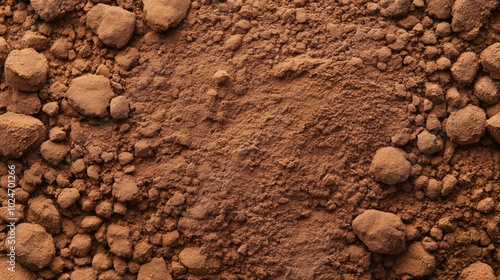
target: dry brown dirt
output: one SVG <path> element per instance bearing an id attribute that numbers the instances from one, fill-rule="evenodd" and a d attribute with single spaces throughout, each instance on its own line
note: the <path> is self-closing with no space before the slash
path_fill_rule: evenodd
<path id="1" fill-rule="evenodd" d="M 292 1 L 230 0 L 69 0 L 0 0 L 0 119 L 0 207 L 1 279 L 137 279 L 141 280 L 180 279 L 465 279 L 500 279 L 500 113 L 500 13 L 498 0 L 296 0 Z M 10 239 L 15 232 L 16 273 L 9 271 Z"/>

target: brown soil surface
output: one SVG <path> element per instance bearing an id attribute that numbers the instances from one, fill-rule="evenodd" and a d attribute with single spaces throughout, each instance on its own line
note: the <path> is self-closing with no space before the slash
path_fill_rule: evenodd
<path id="1" fill-rule="evenodd" d="M 11 253 L 9 198 L 15 189 L 16 273 L 9 272 L 3 256 L 0 277 L 19 279 L 230 279 L 495 279 L 500 273 L 500 114 L 499 91 L 500 79 L 500 13 L 497 0 L 354 0 L 318 1 L 314 0 L 274 1 L 248 0 L 135 0 L 0 0 L 0 62 L 3 75 L 0 81 L 0 202 L 2 255 Z"/>

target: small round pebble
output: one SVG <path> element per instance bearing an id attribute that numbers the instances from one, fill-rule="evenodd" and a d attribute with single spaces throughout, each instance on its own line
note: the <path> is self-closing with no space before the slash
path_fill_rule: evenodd
<path id="1" fill-rule="evenodd" d="M 391 185 L 397 184 L 405 181 L 409 177 L 411 170 L 411 163 L 407 159 L 406 153 L 402 149 L 393 147 L 384 147 L 377 150 L 373 159 L 370 167 L 369 172 L 374 176 L 375 180 L 386 184 Z"/>
<path id="2" fill-rule="evenodd" d="M 483 135 L 485 131 L 486 117 L 484 110 L 476 106 L 472 105 L 465 106 L 466 107 L 456 111 L 451 114 L 447 121 L 446 126 L 446 133 L 449 138 L 454 142 L 458 144 L 464 145 L 471 144 L 475 143 L 479 141 Z"/>

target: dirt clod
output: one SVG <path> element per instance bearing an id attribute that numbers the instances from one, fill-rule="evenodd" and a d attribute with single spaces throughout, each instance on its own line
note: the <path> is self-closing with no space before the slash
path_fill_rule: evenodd
<path id="1" fill-rule="evenodd" d="M 418 136 L 417 144 L 419 149 L 422 153 L 431 154 L 436 153 L 442 150 L 443 146 L 443 141 L 441 140 L 439 136 L 433 134 L 426 130 L 423 130 Z"/>
<path id="2" fill-rule="evenodd" d="M 405 253 L 395 259 L 396 265 L 394 270 L 396 274 L 400 277 L 407 275 L 413 278 L 421 278 L 430 275 L 434 272 L 436 264 L 435 257 L 427 252 L 420 243 L 412 243 L 408 248 Z"/>
<path id="3" fill-rule="evenodd" d="M 478 261 L 468 266 L 462 270 L 458 278 L 458 280 L 480 280 L 478 279 L 485 280 L 493 280 L 497 279 L 494 274 L 494 272 L 492 268 L 487 264 L 480 261 Z"/>
<path id="4" fill-rule="evenodd" d="M 91 30 L 96 33 L 101 41 L 108 46 L 119 48 L 126 46 L 133 34 L 135 27 L 135 14 L 120 7 L 106 5 L 104 4 L 96 4 L 87 14 L 87 23 Z"/>
<path id="5" fill-rule="evenodd" d="M 109 80 L 103 76 L 93 75 L 90 74 L 76 78 L 72 81 L 66 94 L 70 105 L 77 110 L 80 114 L 91 117 L 104 117 L 108 115 L 108 109 L 110 101 L 114 96 Z"/>
<path id="6" fill-rule="evenodd" d="M 368 248 L 372 252 L 380 254 L 398 255 L 405 250 L 405 226 L 399 217 L 391 213 L 374 210 L 367 210 L 356 217 L 351 224 L 354 232 Z"/>
<path id="7" fill-rule="evenodd" d="M 17 225 L 16 230 L 16 248 L 17 260 L 26 267 L 37 271 L 50 265 L 56 253 L 53 237 L 40 225 L 31 223 L 22 223 Z M 6 244 L 7 248 L 11 245 Z"/>
<path id="8" fill-rule="evenodd" d="M 498 93 L 498 89 L 491 78 L 487 76 L 483 76 L 485 77 L 480 77 L 476 82 L 474 86 L 474 95 L 482 101 L 486 105 L 493 105 L 497 103 L 498 103 L 499 99 Z"/>
<path id="9" fill-rule="evenodd" d="M 61 17 L 67 13 L 67 12 L 71 11 L 80 4 L 84 2 L 83 0 L 30 0 L 31 5 L 37 14 L 44 20 L 48 22 L 52 21 L 57 18 Z"/>
<path id="10" fill-rule="evenodd" d="M 409 0 L 382 0 L 380 3 L 380 8 L 381 6 L 380 12 L 383 16 L 394 17 L 400 17 L 405 15 L 410 11 L 411 7 L 411 1 Z"/>
<path id="11" fill-rule="evenodd" d="M 459 57 L 456 62 L 452 65 L 451 69 L 451 73 L 454 79 L 461 83 L 466 84 L 470 84 L 474 79 L 479 68 L 479 61 L 477 55 L 473 52 L 463 52 Z"/>
<path id="12" fill-rule="evenodd" d="M 40 147 L 40 152 L 43 158 L 51 164 L 56 165 L 63 161 L 65 159 L 68 152 L 68 149 L 66 145 L 52 142 L 53 141 L 48 140 L 48 141 L 43 142 Z"/>
<path id="13" fill-rule="evenodd" d="M 479 141 L 483 135 L 485 131 L 486 115 L 483 109 L 473 105 L 469 105 L 464 108 L 452 113 L 448 119 L 446 125 L 446 132 L 448 137 L 453 141 L 458 144 L 465 145 L 475 143 Z"/>
<path id="14" fill-rule="evenodd" d="M 129 102 L 127 98 L 123 96 L 120 96 L 113 98 L 110 103 L 110 111 L 112 118 L 117 119 L 115 120 L 123 119 L 127 118 L 130 110 L 130 107 Z"/>
<path id="15" fill-rule="evenodd" d="M 68 208 L 69 207 L 78 201 L 80 197 L 80 195 L 79 191 L 75 188 L 64 188 L 60 193 L 57 198 L 57 202 L 60 207 L 64 209 Z"/>
<path id="16" fill-rule="evenodd" d="M 41 121 L 33 117 L 25 115 L 7 112 L 6 114 L 0 115 L 0 141 L 2 144 L 0 147 L 0 154 L 7 157 L 14 157 L 16 158 L 22 156 L 27 149 L 39 145 L 46 137 L 47 132 L 46 132 L 45 127 Z"/>
<path id="17" fill-rule="evenodd" d="M 160 0 L 144 0 L 144 11 L 147 23 L 151 28 L 157 31 L 165 31 L 168 29 L 177 25 L 184 19 L 191 4 L 190 0 L 176 0 L 172 1 Z"/>
<path id="18" fill-rule="evenodd" d="M 143 264 L 140 269 L 137 278 L 139 280 L 171 280 L 172 278 L 169 272 L 168 272 L 166 264 L 163 258 L 153 258 L 150 262 Z"/>
<path id="19" fill-rule="evenodd" d="M 386 147 L 378 150 L 373 158 L 370 168 L 370 172 L 374 177 L 378 181 L 386 184 L 391 185 L 397 184 L 405 181 L 409 177 L 411 169 L 411 165 L 406 157 L 406 153 L 402 150 L 398 148 L 390 147 Z"/>
<path id="20" fill-rule="evenodd" d="M 107 242 L 110 247 L 110 251 L 114 254 L 118 256 L 127 258 L 132 256 L 132 244 L 129 238 L 130 230 L 128 227 L 118 225 L 114 224 L 110 224 L 107 229 Z"/>
<path id="21" fill-rule="evenodd" d="M 16 50 L 11 51 L 5 61 L 5 80 L 8 85 L 17 90 L 28 92 L 35 92 L 42 88 L 46 82 L 49 68 L 47 59 L 44 55 L 37 52 L 31 48 L 26 48 L 28 49 Z"/>
<path id="22" fill-rule="evenodd" d="M 500 79 L 500 43 L 496 43 L 489 46 L 481 52 L 480 57 L 481 64 L 484 70 L 484 71 L 488 72 L 492 79 Z"/>

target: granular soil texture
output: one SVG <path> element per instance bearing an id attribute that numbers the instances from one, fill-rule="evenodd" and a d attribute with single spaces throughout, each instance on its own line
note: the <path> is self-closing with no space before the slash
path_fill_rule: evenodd
<path id="1" fill-rule="evenodd" d="M 500 147 L 500 13 L 498 0 L 302 0 L 286 1 L 234 0 L 142 0 L 4 0 L 0 2 L 0 108 L 1 240 L 3 244 L 0 278 L 5 279 L 123 279 L 287 279 L 496 279 L 500 272 Z M 11 253 L 12 220 L 15 224 L 16 273 L 10 272 L 7 254 Z M 8 202 L 15 196 L 15 208 Z"/>

